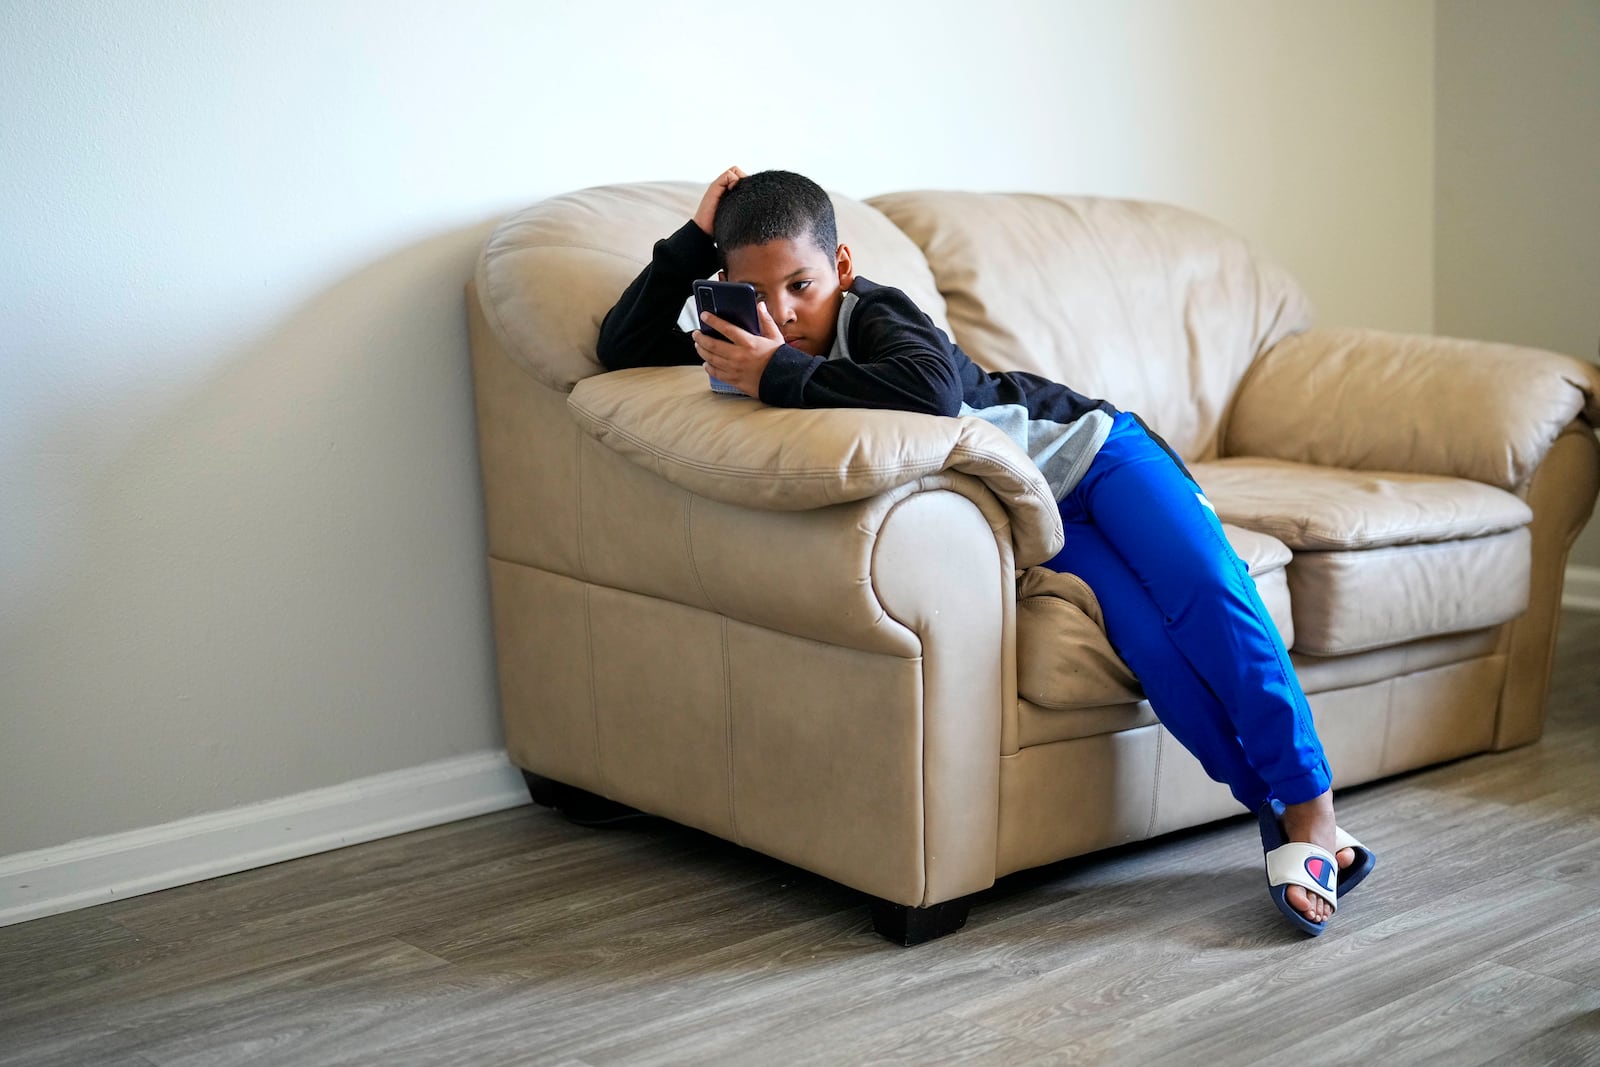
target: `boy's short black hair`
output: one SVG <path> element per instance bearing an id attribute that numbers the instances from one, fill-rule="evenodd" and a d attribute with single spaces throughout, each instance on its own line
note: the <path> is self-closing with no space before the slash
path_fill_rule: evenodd
<path id="1" fill-rule="evenodd" d="M 748 175 L 722 194 L 713 223 L 713 237 L 724 260 L 730 250 L 773 240 L 810 240 L 830 258 L 835 254 L 838 244 L 835 214 L 827 193 L 813 181 L 793 172 L 770 170 Z"/>

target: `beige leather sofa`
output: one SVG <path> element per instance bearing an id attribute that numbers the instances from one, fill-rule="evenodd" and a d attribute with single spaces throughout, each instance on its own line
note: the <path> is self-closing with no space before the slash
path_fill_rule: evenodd
<path id="1" fill-rule="evenodd" d="M 1098 608 L 1081 581 L 1034 567 L 1061 544 L 1060 519 L 1036 470 L 998 431 L 978 421 L 887 412 L 782 410 L 711 393 L 698 367 L 603 372 L 593 353 L 602 316 L 662 238 L 692 215 L 699 185 L 661 183 L 591 189 L 545 201 L 504 221 L 485 244 L 468 297 L 505 742 L 540 799 L 575 806 L 590 794 L 700 828 L 869 893 L 880 932 L 906 944 L 960 926 L 968 898 L 1003 874 L 1234 814 L 1239 809 L 1158 724 L 1100 630 Z M 1288 275 L 1220 226 L 1175 207 L 1105 199 L 914 192 L 835 202 L 859 272 L 907 291 L 983 366 L 1040 372 L 1139 413 L 1185 457 L 1227 524 L 1292 652 L 1340 786 L 1540 737 L 1566 553 L 1597 499 L 1600 370 L 1570 357 L 1503 345 L 1312 326 L 1307 299 Z"/>

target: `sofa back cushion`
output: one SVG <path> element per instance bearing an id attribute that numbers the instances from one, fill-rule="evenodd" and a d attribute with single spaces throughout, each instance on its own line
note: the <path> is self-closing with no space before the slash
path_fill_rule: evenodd
<path id="1" fill-rule="evenodd" d="M 705 186 L 691 182 L 659 182 L 589 188 L 542 201 L 502 221 L 489 237 L 477 263 L 476 286 L 488 323 L 507 352 L 547 386 L 569 392 L 576 382 L 604 370 L 594 354 L 601 321 L 627 285 L 650 260 L 653 244 L 678 229 L 692 216 Z M 923 256 L 909 238 L 875 210 L 862 202 L 833 194 L 841 240 L 873 264 L 872 279 L 904 289 L 942 328 L 948 329 L 943 302 Z"/>
<path id="2" fill-rule="evenodd" d="M 1188 459 L 1214 457 L 1218 427 L 1233 392 L 1251 361 L 1279 340 L 1310 325 L 1310 305 L 1295 280 L 1228 230 L 1192 212 L 1162 204 L 1085 197 L 908 191 L 868 199 L 922 248 L 944 297 L 954 338 L 973 359 L 989 370 L 1024 370 L 1049 377 L 1139 414 Z M 857 271 L 878 281 L 872 256 L 856 254 Z"/>

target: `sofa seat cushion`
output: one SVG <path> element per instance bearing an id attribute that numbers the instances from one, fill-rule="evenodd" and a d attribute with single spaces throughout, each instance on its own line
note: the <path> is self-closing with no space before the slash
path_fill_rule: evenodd
<path id="1" fill-rule="evenodd" d="M 1511 621 L 1526 609 L 1530 594 L 1531 534 L 1524 527 L 1491 536 L 1435 543 L 1391 546 L 1360 551 L 1296 553 L 1287 570 L 1296 635 L 1295 652 L 1332 657 L 1445 634 L 1458 633 Z"/>
<path id="2" fill-rule="evenodd" d="M 1033 567 L 1019 578 L 1016 629 L 1019 701 L 1019 745 L 1025 746 L 1109 732 L 1153 721 L 1135 676 L 1108 644 L 1099 603 L 1087 584 L 1075 575 Z M 1223 526 L 1231 544 L 1246 563 L 1267 608 L 1287 645 L 1295 641 L 1285 569 L 1291 558 L 1290 550 L 1272 537 L 1230 525 Z"/>
<path id="3" fill-rule="evenodd" d="M 1345 470 L 1271 459 L 1239 457 L 1194 463 L 1191 470 L 1224 521 L 1273 535 L 1294 551 L 1356 550 L 1406 544 L 1430 543 L 1482 537 L 1526 526 L 1533 518 L 1527 504 L 1507 491 L 1479 482 L 1458 478 L 1400 473 Z"/>
<path id="4" fill-rule="evenodd" d="M 1506 623 L 1526 609 L 1529 591 L 1531 511 L 1523 501 L 1500 489 L 1464 479 L 1394 473 L 1348 471 L 1273 460 L 1236 458 L 1194 464 L 1193 472 L 1223 519 L 1277 536 L 1295 552 L 1287 570 L 1297 652 L 1327 657 Z"/>

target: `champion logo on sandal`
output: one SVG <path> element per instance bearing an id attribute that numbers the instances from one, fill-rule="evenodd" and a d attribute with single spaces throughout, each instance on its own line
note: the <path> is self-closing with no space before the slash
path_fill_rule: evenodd
<path id="1" fill-rule="evenodd" d="M 1309 876 L 1321 887 L 1328 890 L 1332 890 L 1332 881 L 1336 867 L 1326 858 L 1318 856 L 1309 856 L 1304 863 L 1304 868 Z"/>

